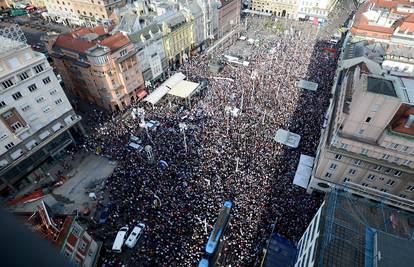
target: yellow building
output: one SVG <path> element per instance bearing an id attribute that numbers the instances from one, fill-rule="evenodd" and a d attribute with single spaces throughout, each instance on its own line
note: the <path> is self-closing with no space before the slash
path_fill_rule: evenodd
<path id="1" fill-rule="evenodd" d="M 0 9 L 3 10 L 10 8 L 11 6 L 9 2 L 10 1 L 4 0 L 0 0 Z"/>
<path id="2" fill-rule="evenodd" d="M 31 0 L 31 5 L 35 6 L 37 8 L 42 8 L 46 7 L 45 2 L 44 0 Z"/>
<path id="3" fill-rule="evenodd" d="M 171 16 L 167 17 L 162 23 L 163 38 L 164 44 L 165 52 L 170 64 L 172 65 L 176 63 L 182 63 L 183 59 L 189 56 L 189 54 L 194 43 L 193 29 L 194 25 L 192 20 L 185 13 L 180 11 Z"/>
<path id="4" fill-rule="evenodd" d="M 252 9 L 256 11 L 262 12 L 271 13 L 276 16 L 289 18 L 293 18 L 293 19 L 297 18 L 297 15 L 299 0 L 252 0 Z"/>
<path id="5" fill-rule="evenodd" d="M 44 0 L 48 13 L 50 20 L 70 25 L 95 26 L 101 22 L 107 20 L 113 12 L 115 8 L 122 7 L 125 5 L 126 1 L 124 0 L 110 1 L 112 0 Z"/>

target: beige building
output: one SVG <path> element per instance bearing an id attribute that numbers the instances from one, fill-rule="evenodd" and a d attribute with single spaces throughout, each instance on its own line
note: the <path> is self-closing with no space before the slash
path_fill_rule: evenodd
<path id="1" fill-rule="evenodd" d="M 295 19 L 299 16 L 297 14 L 298 10 L 299 0 L 251 0 L 251 8 L 256 11 L 270 13 L 276 16 L 280 17 L 284 17 L 288 18 Z"/>
<path id="2" fill-rule="evenodd" d="M 69 25 L 92 26 L 96 26 L 97 24 L 108 20 L 115 8 L 124 6 L 126 2 L 125 0 L 113 0 L 115 1 L 107 0 L 44 0 L 47 10 L 47 14 L 50 20 Z"/>
<path id="3" fill-rule="evenodd" d="M 390 75 L 374 60 L 376 55 L 365 50 L 359 51 L 360 55 L 355 55 L 357 48 L 351 45 L 345 53 L 345 57 L 338 70 L 336 92 L 328 111 L 328 124 L 322 136 L 315 163 L 314 173 L 308 187 L 309 193 L 315 189 L 326 191 L 331 186 L 344 183 L 355 190 L 375 198 L 382 194 L 390 198 L 392 202 L 407 202 L 403 199 L 414 200 L 414 80 Z"/>
<path id="4" fill-rule="evenodd" d="M 44 55 L 34 51 L 26 44 L 1 37 L 0 51 L 0 195 L 5 197 L 16 192 L 30 184 L 48 176 L 47 171 L 48 164 L 54 164 L 66 147 L 75 142 L 75 137 L 80 134 L 82 130 L 79 125 L 80 117 L 76 115 L 52 69 Z M 20 33 L 17 30 L 15 37 Z"/>
<path id="5" fill-rule="evenodd" d="M 138 63 L 137 50 L 129 38 L 121 33 L 110 35 L 109 30 L 103 26 L 99 26 L 94 28 L 82 28 L 69 33 L 60 35 L 50 40 L 48 49 L 58 73 L 62 75 L 65 85 L 65 89 L 77 96 L 99 105 L 107 109 L 116 110 L 122 110 L 133 101 L 143 96 L 144 82 L 141 69 Z"/>

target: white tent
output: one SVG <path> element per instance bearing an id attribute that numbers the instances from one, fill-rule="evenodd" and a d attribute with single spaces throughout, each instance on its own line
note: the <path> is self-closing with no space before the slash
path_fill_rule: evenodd
<path id="1" fill-rule="evenodd" d="M 293 148 L 297 148 L 299 144 L 301 137 L 300 135 L 293 133 L 290 132 L 283 129 L 278 129 L 275 135 L 274 139 L 278 142 Z"/>
<path id="2" fill-rule="evenodd" d="M 186 77 L 183 73 L 180 72 L 175 74 L 169 78 L 155 90 L 143 100 L 146 102 L 148 102 L 154 105 L 160 101 L 172 88 Z"/>
<path id="3" fill-rule="evenodd" d="M 318 87 L 318 83 L 311 82 L 306 80 L 301 79 L 298 83 L 298 87 L 304 89 L 314 91 L 316 91 Z"/>
<path id="4" fill-rule="evenodd" d="M 306 189 L 309 183 L 310 178 L 311 176 L 315 158 L 313 157 L 301 154 L 299 164 L 296 172 L 294 177 L 293 184 L 294 184 Z"/>
<path id="5" fill-rule="evenodd" d="M 170 95 L 172 95 L 180 98 L 184 98 L 184 99 L 188 97 L 198 88 L 199 84 L 199 83 L 192 82 L 188 81 L 182 80 L 173 87 L 168 93 Z"/>

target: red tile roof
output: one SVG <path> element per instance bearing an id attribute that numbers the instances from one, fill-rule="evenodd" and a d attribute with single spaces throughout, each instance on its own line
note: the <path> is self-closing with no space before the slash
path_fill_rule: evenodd
<path id="1" fill-rule="evenodd" d="M 126 36 L 121 33 L 117 33 L 101 41 L 100 44 L 104 46 L 107 46 L 112 52 L 117 50 L 123 47 L 129 43 L 130 43 L 130 41 L 127 36 Z"/>
<path id="2" fill-rule="evenodd" d="M 62 48 L 80 53 L 84 53 L 88 49 L 96 45 L 100 41 L 96 40 L 88 41 L 79 39 L 79 38 L 88 34 L 95 33 L 101 38 L 108 34 L 105 30 L 104 26 L 101 25 L 93 28 L 79 28 L 69 33 L 63 34 L 58 36 L 53 46 L 58 46 Z M 116 40 L 121 38 L 118 37 L 114 39 L 113 37 L 119 34 L 115 34 L 114 36 L 110 36 L 106 38 L 100 42 L 102 44 L 106 42 L 108 43 L 108 47 L 112 50 L 119 44 Z M 109 27 L 108 31 L 110 31 L 112 27 Z M 127 39 L 128 43 L 129 41 L 128 37 Z"/>

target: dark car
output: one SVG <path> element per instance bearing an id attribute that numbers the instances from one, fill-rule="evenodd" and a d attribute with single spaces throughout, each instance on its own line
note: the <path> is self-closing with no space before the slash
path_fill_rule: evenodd
<path id="1" fill-rule="evenodd" d="M 100 214 L 98 223 L 101 224 L 105 224 L 109 216 L 110 212 L 110 205 L 106 205 L 103 209 Z"/>

